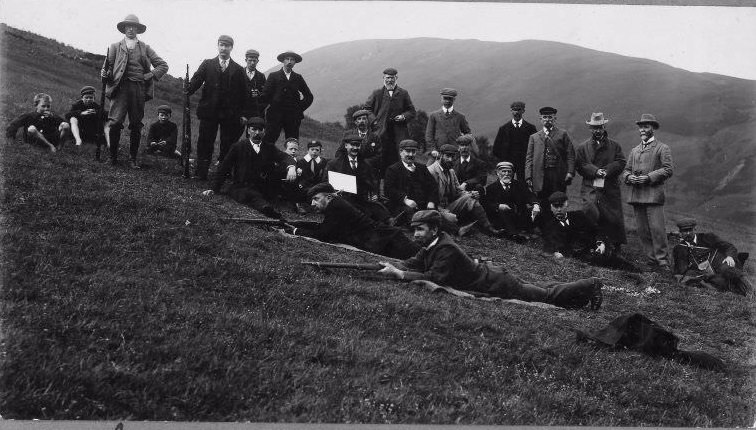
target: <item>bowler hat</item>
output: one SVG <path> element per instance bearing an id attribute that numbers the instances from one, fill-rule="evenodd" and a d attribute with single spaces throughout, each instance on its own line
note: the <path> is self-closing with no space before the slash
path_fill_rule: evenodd
<path id="1" fill-rule="evenodd" d="M 455 142 L 459 145 L 471 145 L 474 140 L 473 136 L 470 134 L 466 134 L 460 136 L 455 139 Z"/>
<path id="2" fill-rule="evenodd" d="M 445 88 L 440 91 L 440 95 L 446 97 L 457 97 L 458 93 L 457 90 L 450 88 Z"/>
<path id="3" fill-rule="evenodd" d="M 307 192 L 307 198 L 311 200 L 313 197 L 319 193 L 333 193 L 336 191 L 331 184 L 327 182 L 323 182 L 315 185 L 310 188 Z"/>
<path id="4" fill-rule="evenodd" d="M 245 53 L 245 58 L 250 57 L 259 57 L 259 55 L 260 55 L 258 51 L 254 49 L 248 49 Z"/>
<path id="5" fill-rule="evenodd" d="M 265 121 L 263 118 L 257 117 L 250 117 L 246 122 L 246 127 L 248 128 L 254 126 L 258 128 L 263 129 L 265 128 Z"/>
<path id="6" fill-rule="evenodd" d="M 441 221 L 441 216 L 439 212 L 435 210 L 421 210 L 414 213 L 411 220 L 411 226 L 414 227 L 418 225 L 423 223 L 428 224 L 432 226 L 436 226 L 440 225 Z"/>
<path id="7" fill-rule="evenodd" d="M 409 139 L 404 139 L 406 140 L 402 140 L 399 144 L 399 149 L 418 149 L 419 145 L 418 144 L 415 140 Z"/>
<path id="8" fill-rule="evenodd" d="M 234 41 L 232 37 L 227 35 L 220 35 L 218 39 L 218 43 L 222 43 L 221 42 L 232 45 L 233 46 L 234 45 Z"/>
<path id="9" fill-rule="evenodd" d="M 598 126 L 603 125 L 609 122 L 609 120 L 604 118 L 604 114 L 602 113 L 592 113 L 589 121 L 586 121 L 586 124 L 590 126 Z"/>
<path id="10" fill-rule="evenodd" d="M 395 68 L 387 68 L 383 70 L 383 74 L 386 75 L 390 75 L 395 76 L 399 73 L 398 72 Z"/>
<path id="11" fill-rule="evenodd" d="M 525 103 L 521 101 L 514 101 L 510 106 L 511 109 L 525 109 Z"/>
<path id="12" fill-rule="evenodd" d="M 440 152 L 443 154 L 457 154 L 458 152 L 458 147 L 454 145 L 450 144 L 443 144 L 440 148 Z"/>
<path id="13" fill-rule="evenodd" d="M 355 119 L 356 119 L 361 116 L 369 116 L 371 112 L 365 109 L 359 109 L 352 114 L 352 118 Z"/>
<path id="14" fill-rule="evenodd" d="M 645 114 L 645 113 L 641 115 L 641 119 L 635 123 L 638 125 L 646 124 L 650 124 L 656 129 L 660 128 L 659 127 L 659 123 L 654 116 L 655 115 L 649 114 Z"/>
<path id="15" fill-rule="evenodd" d="M 539 109 L 539 114 L 544 115 L 552 115 L 557 113 L 557 109 L 547 106 L 548 107 L 543 107 Z"/>
<path id="16" fill-rule="evenodd" d="M 559 204 L 563 203 L 568 200 L 568 199 L 567 195 L 563 192 L 559 191 L 556 191 L 550 195 L 548 199 L 551 204 Z"/>
<path id="17" fill-rule="evenodd" d="M 277 60 L 282 63 L 286 57 L 292 57 L 295 59 L 295 63 L 298 63 L 302 61 L 302 56 L 292 51 L 287 51 L 282 53 L 277 56 Z"/>
<path id="18" fill-rule="evenodd" d="M 94 94 L 96 91 L 94 87 L 90 86 L 85 86 L 81 89 L 80 94 L 82 96 L 83 96 L 87 94 Z"/>
<path id="19" fill-rule="evenodd" d="M 307 144 L 307 148 L 321 147 L 323 146 L 321 142 L 317 140 L 312 140 Z"/>
<path id="20" fill-rule="evenodd" d="M 140 23 L 137 16 L 133 14 L 130 14 L 125 17 L 123 21 L 122 21 L 117 24 L 117 28 L 120 32 L 125 34 L 125 25 L 133 25 L 137 27 L 137 34 L 143 34 L 146 30 L 146 26 Z"/>
<path id="21" fill-rule="evenodd" d="M 171 114 L 172 112 L 172 110 L 170 106 L 166 105 L 159 105 L 157 109 L 158 113 L 162 113 Z"/>
<path id="22" fill-rule="evenodd" d="M 692 218 L 683 218 L 677 222 L 677 226 L 679 230 L 689 230 L 694 228 L 697 224 L 696 220 Z"/>
<path id="23" fill-rule="evenodd" d="M 513 163 L 506 161 L 502 161 L 498 163 L 497 163 L 496 167 L 497 171 L 499 169 L 508 169 L 513 170 L 514 168 Z"/>

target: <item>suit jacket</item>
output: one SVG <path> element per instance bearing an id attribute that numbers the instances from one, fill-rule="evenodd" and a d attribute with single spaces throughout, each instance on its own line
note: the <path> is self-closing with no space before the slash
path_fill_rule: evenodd
<path id="1" fill-rule="evenodd" d="M 673 163 L 670 148 L 656 138 L 644 150 L 642 143 L 632 149 L 622 174 L 623 181 L 627 184 L 627 179 L 630 174 L 641 175 L 648 175 L 651 183 L 640 185 L 630 185 L 627 201 L 630 204 L 664 204 L 665 200 L 664 182 L 673 175 Z"/>
<path id="2" fill-rule="evenodd" d="M 247 75 L 245 67 L 244 73 L 245 77 L 246 89 L 244 106 L 242 110 L 242 116 L 247 117 L 245 118 L 258 117 L 263 118 L 265 109 L 267 105 L 261 101 L 262 92 L 267 79 L 264 74 L 256 70 L 251 80 Z M 258 96 L 253 98 L 252 94 L 253 89 L 258 91 Z"/>
<path id="3" fill-rule="evenodd" d="M 585 254 L 595 247 L 597 227 L 595 223 L 581 211 L 569 211 L 567 215 L 568 225 L 562 226 L 553 214 L 549 214 L 541 226 L 543 234 L 544 250 L 550 253 L 559 252 L 566 256 L 575 256 Z"/>
<path id="4" fill-rule="evenodd" d="M 742 264 L 738 258 L 738 252 L 736 247 L 732 244 L 722 239 L 713 233 L 698 233 L 695 237 L 694 242 L 689 245 L 711 249 L 709 257 L 711 266 L 714 271 L 718 273 L 722 271 L 724 267 L 730 266 L 723 266 L 723 260 L 729 256 L 736 262 L 736 267 L 742 268 Z M 695 272 L 698 268 L 692 266 L 693 262 L 690 261 L 688 252 L 682 252 L 678 249 L 681 247 L 687 248 L 686 242 L 680 240 L 680 244 L 676 245 L 673 250 L 674 261 L 673 270 L 673 274 L 683 274 L 690 268 Z M 701 257 L 697 261 L 702 262 Z"/>
<path id="5" fill-rule="evenodd" d="M 376 133 L 380 136 L 385 135 L 389 122 L 395 127 L 402 127 L 406 128 L 409 121 L 414 118 L 416 111 L 408 92 L 403 88 L 396 86 L 393 92 L 393 96 L 389 96 L 389 91 L 383 87 L 372 92 L 365 103 L 364 108 L 374 114 L 376 118 L 374 122 Z M 396 122 L 391 119 L 400 114 L 405 116 L 405 121 L 401 122 Z"/>
<path id="6" fill-rule="evenodd" d="M 348 156 L 342 156 L 328 161 L 326 165 L 325 180 L 328 180 L 328 172 L 336 172 L 356 176 L 357 186 L 357 196 L 365 200 L 369 199 L 369 195 L 379 195 L 379 185 L 377 177 L 374 174 L 373 166 L 360 154 L 357 155 L 357 171 L 352 169 Z"/>
<path id="7" fill-rule="evenodd" d="M 157 81 L 168 72 L 168 64 L 158 56 L 152 48 L 141 41 L 138 40 L 135 48 L 139 53 L 141 63 L 145 74 L 151 73 L 152 76 L 145 79 L 145 101 L 151 100 L 154 96 L 154 81 Z M 121 41 L 111 44 L 108 51 L 108 55 L 103 66 L 109 70 L 109 75 L 106 86 L 106 96 L 111 99 L 125 72 L 128 60 L 128 49 L 126 46 L 125 38 Z"/>
<path id="8" fill-rule="evenodd" d="M 513 124 L 511 120 L 499 128 L 495 139 L 492 152 L 499 160 L 512 162 L 514 164 L 516 173 L 524 174 L 524 167 L 530 135 L 537 133 L 536 127 L 523 119 L 520 128 L 516 128 Z M 524 178 L 518 177 L 517 179 L 524 181 Z"/>
<path id="9" fill-rule="evenodd" d="M 267 113 L 268 116 L 294 115 L 298 119 L 304 119 L 304 111 L 310 107 L 314 100 L 314 97 L 301 74 L 292 71 L 288 80 L 282 68 L 280 70 L 270 73 L 264 86 L 262 95 L 260 101 L 269 105 Z"/>
<path id="10" fill-rule="evenodd" d="M 428 169 L 438 185 L 439 206 L 446 208 L 451 203 L 458 199 L 464 191 L 460 187 L 460 183 L 454 170 L 449 168 L 448 172 L 445 172 L 439 161 L 433 163 Z"/>
<path id="11" fill-rule="evenodd" d="M 360 154 L 375 168 L 381 166 L 383 145 L 379 136 L 375 133 L 369 130 L 364 137 L 362 143 L 360 150 Z M 334 158 L 346 156 L 346 151 L 343 141 L 335 152 Z M 345 131 L 344 135 L 345 135 L 354 131 L 353 130 Z"/>
<path id="12" fill-rule="evenodd" d="M 426 144 L 428 145 L 428 150 L 439 150 L 442 145 L 447 144 L 455 144 L 457 138 L 462 135 L 472 133 L 465 115 L 459 112 L 455 109 L 447 116 L 442 109 L 430 113 L 425 133 Z"/>
<path id="13" fill-rule="evenodd" d="M 408 171 L 400 160 L 387 168 L 385 173 L 384 184 L 384 190 L 389 200 L 389 203 L 393 210 L 404 208 L 404 198 L 406 197 L 417 202 L 421 209 L 425 209 L 425 205 L 430 202 L 438 205 L 438 191 L 436 182 L 426 166 L 415 162 L 416 167 L 415 172 Z"/>
<path id="14" fill-rule="evenodd" d="M 563 178 L 569 173 L 574 175 L 575 169 L 575 151 L 570 137 L 565 131 L 555 126 L 547 137 L 543 129 L 530 136 L 525 161 L 525 180 L 531 179 L 533 183 L 533 188 L 535 192 L 541 191 L 544 186 L 544 155 L 548 144 L 553 145 L 556 149 L 556 154 L 558 159 L 556 168 L 558 177 Z"/>
<path id="15" fill-rule="evenodd" d="M 538 198 L 531 192 L 523 182 L 514 179 L 506 191 L 499 180 L 498 180 L 486 186 L 485 191 L 481 198 L 481 202 L 490 218 L 499 211 L 499 204 L 507 204 L 515 215 L 522 217 L 528 213 L 527 205 L 536 203 Z"/>
<path id="16" fill-rule="evenodd" d="M 298 170 L 301 169 L 301 174 L 298 179 L 299 184 L 304 188 L 308 188 L 322 182 L 326 181 L 326 166 L 328 161 L 325 157 L 320 157 L 320 163 L 316 162 L 314 172 L 311 167 L 311 161 L 308 161 L 304 158 L 298 159 L 296 165 Z"/>
<path id="17" fill-rule="evenodd" d="M 232 173 L 233 187 L 264 187 L 268 181 L 280 179 L 280 172 L 278 166 L 294 166 L 296 161 L 273 145 L 262 144 L 259 153 L 255 152 L 249 140 L 245 138 L 231 145 L 228 153 L 221 163 L 213 179 L 211 189 L 218 192 L 229 173 Z"/>
<path id="18" fill-rule="evenodd" d="M 225 72 L 222 72 L 218 56 L 204 60 L 189 81 L 188 89 L 190 96 L 202 86 L 202 93 L 200 101 L 197 107 L 197 117 L 201 120 L 232 119 L 239 119 L 244 104 L 246 88 L 244 68 L 230 58 Z"/>
<path id="19" fill-rule="evenodd" d="M 456 160 L 453 168 L 460 183 L 466 183 L 466 191 L 480 190 L 486 186 L 488 174 L 486 164 L 481 160 L 472 155 L 471 154 L 469 162 L 463 164 L 461 161 L 461 157 Z"/>

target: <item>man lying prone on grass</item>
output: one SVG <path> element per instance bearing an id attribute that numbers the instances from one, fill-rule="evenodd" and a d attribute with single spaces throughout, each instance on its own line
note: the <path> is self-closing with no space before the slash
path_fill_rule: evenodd
<path id="1" fill-rule="evenodd" d="M 547 303 L 566 308 L 580 308 L 590 303 L 591 309 L 599 310 L 603 298 L 602 291 L 602 282 L 596 278 L 583 279 L 569 283 L 556 283 L 545 285 L 537 285 L 526 283 L 506 272 L 504 268 L 476 262 L 460 249 L 448 234 L 439 230 L 441 215 L 435 210 L 417 211 L 412 218 L 411 225 L 414 230 L 414 239 L 422 248 L 415 256 L 404 261 L 398 267 L 386 262 L 379 262 L 385 267 L 378 272 L 390 277 L 409 280 L 426 280 L 460 290 L 482 293 L 501 298 Z"/>

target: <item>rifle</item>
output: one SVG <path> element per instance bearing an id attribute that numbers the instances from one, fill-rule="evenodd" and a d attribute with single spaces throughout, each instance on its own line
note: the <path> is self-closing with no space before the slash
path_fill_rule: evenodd
<path id="1" fill-rule="evenodd" d="M 317 228 L 321 223 L 310 221 L 289 221 L 282 219 L 258 218 L 225 217 L 220 220 L 256 225 L 262 225 L 286 227 L 287 226 L 294 228 Z"/>
<path id="2" fill-rule="evenodd" d="M 105 108 L 106 88 L 107 78 L 101 78 L 101 94 L 100 98 L 101 118 L 101 125 L 99 128 L 99 134 L 96 140 L 96 151 L 95 156 L 97 160 L 100 160 L 101 152 L 101 145 L 103 141 L 107 144 L 104 128 L 107 122 L 107 114 Z M 109 70 L 109 65 L 108 61 L 109 55 L 109 46 L 107 47 L 104 68 L 107 73 Z"/>
<path id="3" fill-rule="evenodd" d="M 190 165 L 189 160 L 191 149 L 191 123 L 190 100 L 190 96 L 186 90 L 189 80 L 189 66 L 187 63 L 186 68 L 186 73 L 184 83 L 184 93 L 183 126 L 182 155 L 181 159 L 183 167 L 183 178 L 190 178 Z"/>
<path id="4" fill-rule="evenodd" d="M 313 266 L 319 269 L 326 269 L 333 268 L 344 269 L 367 270 L 376 271 L 381 269 L 385 266 L 375 263 L 345 263 L 323 262 L 304 261 L 300 264 Z"/>

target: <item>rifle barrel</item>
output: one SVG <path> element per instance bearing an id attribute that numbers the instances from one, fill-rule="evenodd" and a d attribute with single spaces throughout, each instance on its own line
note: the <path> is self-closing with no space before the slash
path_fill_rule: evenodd
<path id="1" fill-rule="evenodd" d="M 368 270 L 379 270 L 383 268 L 383 266 L 379 264 L 375 263 L 349 263 L 327 262 L 321 262 L 303 261 L 301 264 L 313 266 L 319 268 L 334 268 L 345 269 Z"/>
<path id="2" fill-rule="evenodd" d="M 270 225 L 280 225 L 286 223 L 286 221 L 277 219 L 259 218 L 254 218 L 232 217 L 225 217 L 220 220 L 238 222 L 251 224 Z"/>

